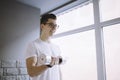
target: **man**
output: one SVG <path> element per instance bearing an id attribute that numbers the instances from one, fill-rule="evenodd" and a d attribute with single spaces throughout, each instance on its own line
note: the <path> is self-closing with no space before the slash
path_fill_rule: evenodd
<path id="1" fill-rule="evenodd" d="M 50 40 L 51 37 L 55 32 L 58 26 L 57 27 L 56 20 L 56 16 L 53 14 L 46 14 L 42 16 L 40 22 L 41 20 L 40 25 L 40 37 L 34 41 L 30 42 L 27 48 L 26 55 L 26 62 L 27 70 L 29 75 L 32 79 L 33 80 L 61 80 L 60 67 L 61 66 L 59 66 L 62 61 L 62 60 L 60 56 L 60 51 L 58 47 L 59 46 L 54 45 Z M 47 58 L 47 56 L 50 56 L 50 62 L 49 64 L 41 63 L 41 56 L 42 54 L 46 56 L 44 57 Z"/>

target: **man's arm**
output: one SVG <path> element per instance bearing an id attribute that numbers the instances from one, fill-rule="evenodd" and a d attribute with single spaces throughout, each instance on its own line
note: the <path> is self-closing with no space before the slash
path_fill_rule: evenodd
<path id="1" fill-rule="evenodd" d="M 55 65 L 56 58 L 54 57 L 53 56 L 51 62 L 48 67 L 48 65 L 46 65 L 36 66 L 37 60 L 37 58 L 35 57 L 29 57 L 31 58 L 27 58 L 26 61 L 27 68 L 28 74 L 32 77 L 40 75 L 42 73 L 47 69 Z"/>
<path id="2" fill-rule="evenodd" d="M 26 61 L 27 70 L 30 77 L 31 76 L 32 77 L 37 76 L 44 72 L 45 70 L 49 68 L 50 67 L 45 66 L 47 65 L 36 66 L 37 60 L 37 58 L 35 57 L 29 57 L 31 58 L 27 58 Z"/>

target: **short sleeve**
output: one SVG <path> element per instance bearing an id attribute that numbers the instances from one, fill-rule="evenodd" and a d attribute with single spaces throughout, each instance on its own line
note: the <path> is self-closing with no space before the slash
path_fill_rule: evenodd
<path id="1" fill-rule="evenodd" d="M 37 56 L 36 51 L 34 44 L 35 43 L 29 43 L 26 49 L 25 57 L 26 59 L 33 56 Z"/>

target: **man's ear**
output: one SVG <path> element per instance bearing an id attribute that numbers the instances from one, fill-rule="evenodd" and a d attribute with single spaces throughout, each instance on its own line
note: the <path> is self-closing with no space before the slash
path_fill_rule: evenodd
<path id="1" fill-rule="evenodd" d="M 40 27 L 42 29 L 44 25 L 45 24 L 41 24 Z"/>

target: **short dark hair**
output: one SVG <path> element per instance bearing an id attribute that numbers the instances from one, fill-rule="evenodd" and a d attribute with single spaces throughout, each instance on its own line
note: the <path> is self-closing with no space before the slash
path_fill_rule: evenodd
<path id="1" fill-rule="evenodd" d="M 48 20 L 49 19 L 55 19 L 56 21 L 56 15 L 54 14 L 46 14 L 42 15 L 42 16 L 40 20 L 40 24 L 45 24 Z"/>

